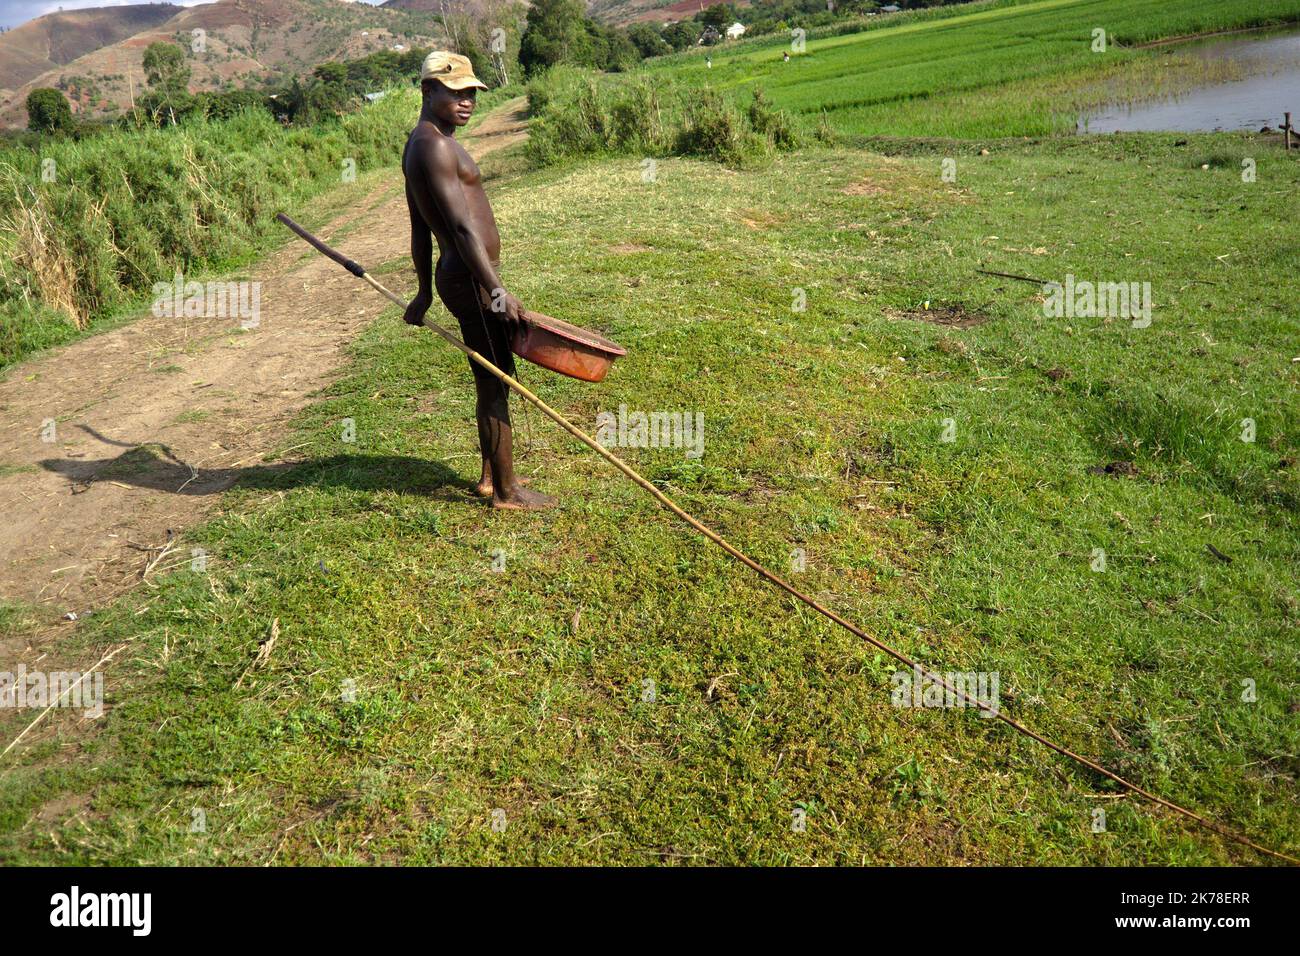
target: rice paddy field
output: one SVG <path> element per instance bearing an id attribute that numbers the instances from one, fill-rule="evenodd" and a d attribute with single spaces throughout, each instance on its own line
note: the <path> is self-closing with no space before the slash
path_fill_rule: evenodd
<path id="1" fill-rule="evenodd" d="M 1001 709 L 1064 745 L 1279 852 L 1300 854 L 1300 362 L 1295 211 L 1300 165 L 1271 139 L 1239 134 L 1046 135 L 1087 69 L 1090 28 L 1103 25 L 1125 43 L 1295 14 L 1300 3 L 1104 2 L 1044 0 L 813 41 L 794 65 L 760 42 L 715 54 L 710 84 L 760 84 L 789 109 L 824 110 L 848 134 L 889 136 L 884 144 L 805 145 L 754 169 L 665 156 L 648 179 L 640 156 L 601 156 L 533 170 L 519 147 L 493 154 L 484 166 L 504 241 L 504 279 L 528 306 L 606 333 L 630 350 L 598 387 L 523 368 L 522 380 L 585 429 L 619 410 L 702 415 L 703 455 L 668 446 L 616 449 L 691 512 L 832 608 L 935 670 L 998 674 Z M 538 415 L 516 414 L 520 470 L 564 503 L 555 513 L 495 513 L 470 491 L 479 472 L 465 359 L 388 308 L 353 344 L 346 373 L 295 420 L 278 453 L 246 468 L 211 519 L 182 538 L 211 555 L 204 571 L 179 566 L 67 631 L 61 653 L 86 662 L 119 645 L 100 722 L 58 713 L 0 763 L 0 862 L 55 864 L 1261 865 L 1272 860 L 1146 804 L 968 708 L 895 707 L 896 665 L 736 565 Z M 1149 283 L 1150 319 L 1050 313 L 1041 280 Z M 49 626 L 46 609 L 9 605 L 0 618 L 6 637 Z M 406 257 L 370 264 L 397 290 L 415 286 Z M 1053 66 L 1045 113 L 1026 100 L 1035 72 Z M 360 185 L 400 189 L 396 170 L 373 170 Z M 2 712 L 0 737 L 13 740 L 28 717 Z M 691 83 L 692 56 L 661 65 Z"/>
<path id="2" fill-rule="evenodd" d="M 1300 4 L 1293 0 L 1176 0 L 1033 0 L 970 4 L 910 14 L 878 17 L 870 29 L 846 35 L 808 38 L 805 51 L 784 62 L 781 54 L 791 49 L 791 36 L 764 38 L 649 61 L 648 72 L 682 76 L 724 91 L 762 87 L 777 106 L 815 121 L 824 113 L 832 127 L 844 135 L 976 138 L 1033 135 L 1072 131 L 1079 113 L 1100 104 L 1176 92 L 1192 84 L 1233 78 L 1224 65 L 1207 65 L 1168 51 L 1137 48 L 1165 38 L 1300 21 Z M 1104 31 L 1104 50 L 1097 50 L 1097 30 Z"/>

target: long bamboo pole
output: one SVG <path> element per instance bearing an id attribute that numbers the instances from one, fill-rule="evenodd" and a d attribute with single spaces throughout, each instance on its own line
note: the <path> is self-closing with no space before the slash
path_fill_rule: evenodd
<path id="1" fill-rule="evenodd" d="M 931 672 L 910 657 L 871 635 L 795 587 L 750 557 L 687 512 L 652 483 L 595 439 L 584 432 L 526 387 L 426 316 L 423 324 L 511 388 L 562 428 L 611 464 L 692 528 L 756 573 L 843 628 L 991 717 L 1001 721 L 1023 735 L 1074 761 L 1159 806 L 1169 809 L 1224 837 L 1276 858 L 1300 865 L 1300 859 L 1265 847 L 1234 831 L 1134 784 L 1097 763 L 1054 742 L 1004 714 L 994 706 L 969 695 L 941 675 Z M 281 213 L 276 218 L 323 254 L 366 282 L 383 296 L 404 309 L 409 304 L 369 275 L 359 264 L 336 251 Z"/>

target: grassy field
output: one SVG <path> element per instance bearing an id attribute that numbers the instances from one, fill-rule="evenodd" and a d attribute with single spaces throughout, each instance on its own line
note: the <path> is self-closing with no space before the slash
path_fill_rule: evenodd
<path id="1" fill-rule="evenodd" d="M 711 48 L 712 68 L 706 70 L 704 50 L 649 61 L 648 72 L 682 77 L 726 91 L 762 86 L 777 106 L 814 120 L 824 113 L 833 127 L 846 134 L 902 136 L 1005 137 L 1071 131 L 1080 113 L 1115 100 L 1159 95 L 1202 81 L 1230 78 L 1221 64 L 1213 67 L 1169 51 L 1134 50 L 1134 46 L 1167 37 L 1300 21 L 1300 0 L 1243 0 L 1229 5 L 1217 0 L 1032 0 L 925 11 L 926 16 L 893 24 L 883 16 L 873 28 L 852 34 L 809 39 L 804 52 L 783 63 L 781 54 L 791 46 L 789 35 Z M 1106 52 L 1093 52 L 1094 29 L 1106 31 Z"/>
<path id="2" fill-rule="evenodd" d="M 853 148 L 782 155 L 762 171 L 668 158 L 649 184 L 632 158 L 520 174 L 517 155 L 489 159 L 512 287 L 531 306 L 607 332 L 630 349 L 606 383 L 592 387 L 525 367 L 522 378 L 583 426 L 618 408 L 703 413 L 707 445 L 699 461 L 671 448 L 621 452 L 703 519 L 780 572 L 804 549 L 796 584 L 935 669 L 997 671 L 1007 712 L 1148 787 L 1294 853 L 1300 848 L 1297 711 L 1298 408 L 1293 223 L 1282 199 L 1300 188 L 1300 168 L 1277 151 L 1235 136 L 1151 136 L 1009 144 L 988 156 L 957 152 L 954 183 L 927 146 L 889 158 Z M 1218 864 L 1262 859 L 1135 802 L 1035 745 L 966 711 L 892 708 L 890 662 L 802 610 L 696 537 L 534 413 L 521 468 L 566 504 L 553 515 L 496 514 L 469 494 L 477 463 L 465 360 L 389 310 L 356 344 L 350 374 L 305 414 L 285 443 L 304 464 L 252 466 L 217 518 L 187 538 L 213 555 L 206 574 L 179 569 L 79 626 L 66 653 L 85 662 L 128 642 L 108 673 L 109 714 L 89 732 L 62 714 L 0 768 L 0 861 L 56 863 L 935 863 Z M 1038 286 L 978 275 L 977 267 L 1041 277 L 1151 282 L 1153 322 L 1045 317 Z M 6 629 L 34 626 L 34 613 L 10 609 Z M 10 740 L 27 718 L 7 713 L 0 728 Z M 1257 159 L 1258 181 L 1242 183 L 1242 157 Z M 253 664 L 276 623 L 278 637 L 265 663 Z M 403 262 L 376 264 L 409 286 Z M 1243 418 L 1257 423 L 1254 443 L 1240 441 Z"/>

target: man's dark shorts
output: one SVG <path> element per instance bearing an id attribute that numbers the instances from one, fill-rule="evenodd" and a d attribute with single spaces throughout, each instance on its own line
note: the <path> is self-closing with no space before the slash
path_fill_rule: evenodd
<path id="1" fill-rule="evenodd" d="M 438 268 L 434 275 L 436 291 L 446 307 L 458 321 L 464 343 L 470 348 L 478 352 L 507 374 L 513 376 L 516 370 L 507 327 L 502 314 L 491 311 L 491 297 L 477 282 L 469 271 L 448 271 Z M 469 360 L 476 377 L 486 376 L 493 381 L 498 381 L 473 361 Z"/>

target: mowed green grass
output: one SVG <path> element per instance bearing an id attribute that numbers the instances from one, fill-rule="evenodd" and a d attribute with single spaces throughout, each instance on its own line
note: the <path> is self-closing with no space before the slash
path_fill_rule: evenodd
<path id="1" fill-rule="evenodd" d="M 511 287 L 532 307 L 608 333 L 630 350 L 602 385 L 586 385 L 525 366 L 522 379 L 583 427 L 616 408 L 703 413 L 707 446 L 699 462 L 672 448 L 621 451 L 694 514 L 834 608 L 936 670 L 997 671 L 1006 712 L 1157 792 L 1293 854 L 1300 849 L 1297 773 L 1297 504 L 1300 500 L 1293 222 L 1281 198 L 1296 193 L 1300 170 L 1274 150 L 1222 135 L 1068 141 L 956 156 L 956 183 L 943 182 L 938 155 L 883 157 L 856 150 L 808 151 L 743 174 L 693 160 L 662 160 L 651 184 L 634 158 L 492 179 Z M 60 712 L 0 767 L 0 860 L 10 863 L 935 863 L 1210 864 L 1263 862 L 1260 857 L 1137 801 L 1006 728 L 963 710 L 901 710 L 890 705 L 892 662 L 760 582 L 534 412 L 531 442 L 518 409 L 521 470 L 565 502 L 554 514 L 498 514 L 469 494 L 478 467 L 466 360 L 390 310 L 356 344 L 349 374 L 306 412 L 285 444 L 302 463 L 252 465 L 215 520 L 183 542 L 212 554 L 206 574 L 179 568 L 79 626 L 65 652 L 85 664 L 129 641 L 108 672 L 109 714 L 90 729 Z M 1153 323 L 1044 317 L 1038 286 L 976 275 L 979 266 L 1040 277 L 1151 282 Z M 949 330 L 907 314 L 985 316 L 977 327 Z M 11 740 L 29 715 L 6 714 L 0 729 Z M 1112 461 L 1133 462 L 1134 475 L 1092 473 Z M 264 664 L 253 663 L 277 620 L 279 635 Z M 1257 182 L 1240 179 L 1244 155 L 1258 161 Z M 1255 442 L 1240 441 L 1242 418 L 1256 421 Z M 384 278 L 409 291 L 409 270 Z"/>
<path id="2" fill-rule="evenodd" d="M 791 48 L 790 36 L 709 49 L 713 67 L 707 69 L 703 51 L 651 61 L 647 68 L 728 91 L 762 87 L 777 106 L 816 121 L 822 115 L 840 133 L 861 135 L 983 137 L 1038 135 L 1072 130 L 1081 113 L 1114 100 L 1156 95 L 1177 90 L 1195 82 L 1231 78 L 1230 66 L 1195 61 L 1168 50 L 1134 50 L 1133 46 L 1166 37 L 1300 21 L 1300 0 L 1175 0 L 1034 0 L 1019 4 L 975 5 L 969 13 L 953 8 L 947 16 L 890 26 L 887 17 L 858 33 L 807 40 L 806 51 L 783 63 L 782 54 Z M 1106 52 L 1093 52 L 1095 29 L 1106 31 Z"/>

